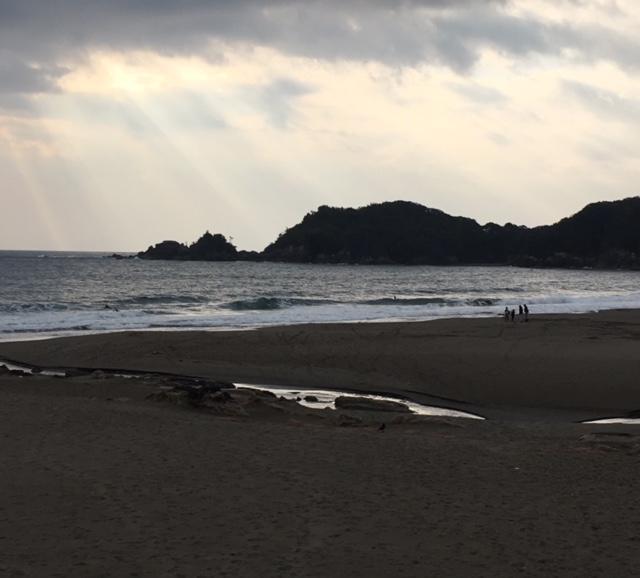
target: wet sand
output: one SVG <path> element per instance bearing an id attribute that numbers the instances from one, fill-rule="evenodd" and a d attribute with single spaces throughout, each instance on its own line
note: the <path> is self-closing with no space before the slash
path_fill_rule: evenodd
<path id="1" fill-rule="evenodd" d="M 597 315 L 532 319 L 530 324 L 507 325 L 500 320 L 461 320 L 414 324 L 291 327 L 238 333 L 129 333 L 17 344 L 0 344 L 0 356 L 36 365 L 126 368 L 201 375 L 219 379 L 400 392 L 418 399 L 440 395 L 492 415 L 487 421 L 428 418 L 405 421 L 371 414 L 358 423 L 269 408 L 239 416 L 220 415 L 147 399 L 162 383 L 163 377 L 132 380 L 94 375 L 67 378 L 0 376 L 0 576 L 64 576 L 634 576 L 639 562 L 640 500 L 635 489 L 640 465 L 640 436 L 634 426 L 580 425 L 566 418 L 639 409 L 640 316 L 635 311 Z"/>
<path id="2" fill-rule="evenodd" d="M 52 367 L 61 366 L 159 371 L 252 383 L 401 393 L 420 402 L 436 402 L 458 408 L 473 406 L 489 413 L 502 410 L 529 412 L 542 416 L 558 411 L 574 412 L 576 418 L 619 414 L 640 408 L 640 311 L 613 311 L 587 315 L 533 317 L 529 323 L 506 323 L 501 319 L 458 319 L 416 323 L 306 325 L 231 332 L 130 332 L 21 343 L 0 343 L 0 358 Z"/>

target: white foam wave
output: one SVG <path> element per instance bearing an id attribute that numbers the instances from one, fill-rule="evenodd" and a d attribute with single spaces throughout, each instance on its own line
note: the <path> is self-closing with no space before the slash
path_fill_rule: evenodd
<path id="1" fill-rule="evenodd" d="M 395 305 L 387 300 L 381 304 L 345 303 L 331 303 L 310 307 L 302 305 L 270 310 L 232 310 L 221 308 L 202 308 L 198 310 L 179 310 L 158 312 L 146 309 L 108 310 L 41 310 L 25 312 L 7 312 L 0 314 L 0 334 L 16 337 L 24 333 L 95 332 L 157 328 L 162 329 L 226 329 L 310 323 L 393 321 L 410 321 L 462 317 L 488 317 L 500 315 L 505 307 L 517 307 L 519 303 L 527 303 L 533 315 L 547 313 L 583 313 L 609 309 L 640 308 L 640 292 L 624 294 L 603 294 L 579 295 L 573 294 L 549 295 L 521 295 L 518 302 L 497 299 L 492 305 L 470 304 L 463 301 L 457 304 L 445 304 Z"/>

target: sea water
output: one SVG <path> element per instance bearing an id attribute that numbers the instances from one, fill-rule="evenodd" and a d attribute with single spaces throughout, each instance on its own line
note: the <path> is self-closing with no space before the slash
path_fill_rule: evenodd
<path id="1" fill-rule="evenodd" d="M 132 259 L 118 260 L 97 253 L 0 252 L 0 339 L 8 340 L 32 337 L 134 329 L 236 329 L 298 323 L 427 320 L 446 317 L 498 316 L 506 308 L 526 303 L 532 313 L 580 313 L 607 309 L 640 308 L 640 272 L 579 270 L 551 270 L 504 267 L 365 266 L 230 262 L 175 262 Z"/>

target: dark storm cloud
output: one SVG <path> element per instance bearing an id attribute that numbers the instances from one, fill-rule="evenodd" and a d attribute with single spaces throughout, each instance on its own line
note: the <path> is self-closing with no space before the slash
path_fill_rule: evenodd
<path id="1" fill-rule="evenodd" d="M 34 93 L 51 91 L 64 71 L 58 64 L 79 62 L 91 49 L 119 50 L 145 49 L 168 54 L 206 53 L 211 40 L 272 47 L 292 55 L 333 60 L 379 61 L 395 66 L 413 65 L 426 62 L 447 66 L 463 74 L 475 63 L 482 48 L 489 47 L 506 54 L 518 57 L 530 54 L 557 54 L 571 48 L 575 57 L 587 60 L 609 59 L 628 67 L 640 65 L 640 48 L 635 39 L 621 37 L 614 31 L 600 27 L 576 28 L 568 24 L 550 24 L 533 15 L 517 17 L 505 10 L 508 0 L 314 0 L 303 2 L 291 0 L 109 0 L 0 0 L 0 92 Z"/>

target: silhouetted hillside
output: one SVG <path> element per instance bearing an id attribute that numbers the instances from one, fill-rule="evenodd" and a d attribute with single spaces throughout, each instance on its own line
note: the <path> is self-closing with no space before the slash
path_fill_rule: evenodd
<path id="1" fill-rule="evenodd" d="M 289 229 L 263 252 L 265 259 L 297 262 L 350 263 L 402 263 L 409 264 L 428 263 L 449 264 L 462 262 L 475 263 L 484 262 L 486 236 L 479 225 L 471 219 L 450 216 L 441 211 L 427 208 L 416 203 L 398 201 L 372 205 L 358 209 L 341 209 L 322 206 L 315 212 L 308 214 L 301 223 Z"/>
<path id="2" fill-rule="evenodd" d="M 266 260 L 294 262 L 345 263 L 452 264 L 510 264 L 539 267 L 559 267 L 640 268 L 640 198 L 634 197 L 620 201 L 595 203 L 587 206 L 582 211 L 551 226 L 530 228 L 508 224 L 502 226 L 492 223 L 482 226 L 472 219 L 450 216 L 443 212 L 414 203 L 400 201 L 383 203 L 355 209 L 321 207 L 284 233 L 262 253 Z"/>
<path id="3" fill-rule="evenodd" d="M 619 201 L 595 203 L 553 225 L 531 228 L 509 224 L 502 226 L 492 223 L 482 226 L 472 219 L 451 216 L 441 211 L 410 202 L 400 201 L 373 204 L 359 209 L 322 207 L 306 215 L 300 223 L 288 229 L 261 253 L 239 251 L 221 235 L 206 234 L 190 246 L 171 241 L 165 241 L 138 255 L 142 258 L 154 259 L 207 260 L 259 260 L 306 263 L 413 264 L 453 265 L 458 264 L 507 264 L 536 267 L 640 268 L 640 196 Z"/>
<path id="4" fill-rule="evenodd" d="M 564 219 L 553 225 L 534 228 L 530 232 L 531 240 L 524 253 L 532 265 L 607 268 L 640 268 L 640 197 L 632 197 L 620 201 L 592 203 L 574 215 Z"/>

